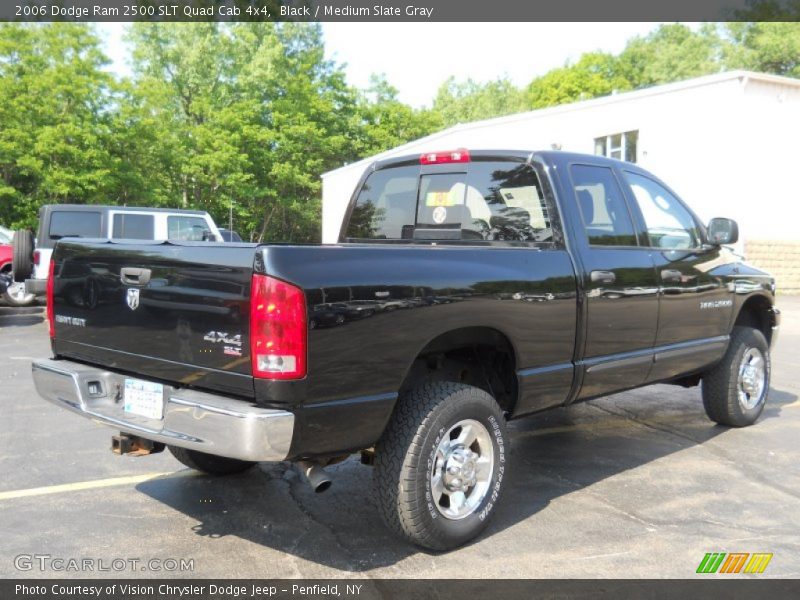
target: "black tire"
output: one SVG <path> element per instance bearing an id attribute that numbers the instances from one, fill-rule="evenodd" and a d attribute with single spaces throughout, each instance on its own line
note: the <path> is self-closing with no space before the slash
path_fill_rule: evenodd
<path id="1" fill-rule="evenodd" d="M 462 545 L 475 537 L 485 528 L 498 501 L 507 475 L 507 436 L 503 412 L 493 398 L 483 390 L 459 383 L 445 382 L 427 382 L 400 398 L 386 430 L 377 445 L 374 471 L 378 509 L 387 526 L 398 535 L 417 545 L 434 550 L 448 550 Z M 431 475 L 440 441 L 453 426 L 467 419 L 477 421 L 486 428 L 492 451 L 492 470 L 485 496 L 469 515 L 456 519 L 445 517 L 432 494 Z"/>
<path id="2" fill-rule="evenodd" d="M 13 249 L 12 260 L 12 269 L 15 281 L 19 282 L 23 282 L 30 277 L 33 271 L 33 261 L 34 239 L 33 234 L 27 230 L 19 230 L 13 233 L 12 244 Z"/>
<path id="3" fill-rule="evenodd" d="M 257 463 L 251 462 L 208 454 L 197 451 L 174 446 L 168 446 L 169 450 L 176 459 L 187 467 L 212 475 L 228 475 L 242 472 L 252 467 Z"/>
<path id="4" fill-rule="evenodd" d="M 720 424 L 732 427 L 743 427 L 753 424 L 761 414 L 768 398 L 771 369 L 769 346 L 763 334 L 759 331 L 750 327 L 736 326 L 733 330 L 727 352 L 721 362 L 703 376 L 702 385 L 702 394 L 705 411 L 710 419 Z M 745 361 L 751 364 L 754 358 L 752 350 L 758 351 L 763 359 L 764 383 L 756 398 L 753 394 L 748 394 L 740 379 L 740 371 Z M 744 400 L 740 399 L 740 392 L 744 395 Z"/>

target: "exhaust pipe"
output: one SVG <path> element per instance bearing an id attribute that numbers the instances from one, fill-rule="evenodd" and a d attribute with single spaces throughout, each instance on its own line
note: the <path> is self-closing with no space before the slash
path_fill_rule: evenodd
<path id="1" fill-rule="evenodd" d="M 315 493 L 321 493 L 330 488 L 332 481 L 328 474 L 319 463 L 310 461 L 297 461 L 296 465 L 300 469 L 306 480 L 313 489 Z"/>

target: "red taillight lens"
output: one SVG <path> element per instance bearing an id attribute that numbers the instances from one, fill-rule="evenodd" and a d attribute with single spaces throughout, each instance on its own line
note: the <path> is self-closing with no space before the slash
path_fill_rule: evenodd
<path id="1" fill-rule="evenodd" d="M 46 313 L 48 322 L 49 336 L 52 340 L 55 336 L 54 327 L 54 289 L 55 267 L 55 261 L 51 259 L 49 264 L 48 275 L 46 286 Z"/>
<path id="2" fill-rule="evenodd" d="M 470 162 L 470 155 L 468 150 L 464 149 L 460 149 L 451 151 L 426 153 L 420 156 L 420 163 L 424 165 L 432 164 L 455 163 L 463 163 Z"/>
<path id="3" fill-rule="evenodd" d="M 302 290 L 292 285 L 265 275 L 254 274 L 252 278 L 251 296 L 250 343 L 253 377 L 287 380 L 304 378 L 306 373 L 307 324 L 305 298 Z"/>
<path id="4" fill-rule="evenodd" d="M 33 264 L 37 266 L 40 264 L 40 251 L 36 249 L 33 253 Z"/>

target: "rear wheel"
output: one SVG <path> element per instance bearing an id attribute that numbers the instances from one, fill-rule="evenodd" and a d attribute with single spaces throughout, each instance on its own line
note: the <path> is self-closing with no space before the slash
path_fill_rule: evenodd
<path id="1" fill-rule="evenodd" d="M 19 230 L 13 233 L 12 244 L 13 253 L 12 256 L 12 270 L 16 282 L 23 282 L 30 277 L 33 271 L 33 260 L 34 238 L 32 233 L 27 230 Z"/>
<path id="2" fill-rule="evenodd" d="M 187 467 L 212 475 L 228 475 L 242 472 L 252 467 L 257 463 L 208 454 L 197 451 L 174 446 L 168 446 L 169 450 L 175 458 Z"/>
<path id="3" fill-rule="evenodd" d="M 378 504 L 382 517 L 391 530 L 415 544 L 435 550 L 452 549 L 469 541 L 484 529 L 498 501 L 507 473 L 505 418 L 496 401 L 484 390 L 458 383 L 429 381 L 401 398 L 383 436 L 376 446 L 375 473 Z"/>
<path id="4" fill-rule="evenodd" d="M 763 410 L 768 396 L 771 368 L 768 342 L 760 331 L 749 327 L 736 326 L 733 330 L 728 350 L 720 363 L 703 376 L 702 391 L 704 407 L 709 418 L 718 423 L 733 427 L 741 427 L 750 425 L 756 421 Z"/>

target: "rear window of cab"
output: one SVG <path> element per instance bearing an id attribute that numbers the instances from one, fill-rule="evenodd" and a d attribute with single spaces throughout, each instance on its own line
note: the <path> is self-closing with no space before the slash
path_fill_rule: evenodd
<path id="1" fill-rule="evenodd" d="M 553 238 L 550 216 L 536 172 L 527 164 L 508 161 L 474 161 L 467 163 L 454 163 L 445 172 L 423 173 L 418 165 L 406 165 L 378 170 L 369 175 L 358 194 L 346 231 L 348 240 L 469 240 L 535 242 L 551 242 Z"/>

